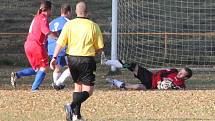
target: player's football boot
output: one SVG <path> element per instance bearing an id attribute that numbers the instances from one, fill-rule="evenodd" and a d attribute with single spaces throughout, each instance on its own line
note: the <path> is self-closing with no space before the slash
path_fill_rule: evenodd
<path id="1" fill-rule="evenodd" d="M 126 68 L 131 71 L 135 71 L 134 70 L 137 64 L 135 63 L 125 63 L 121 60 L 118 61 L 123 65 L 123 68 Z"/>
<path id="2" fill-rule="evenodd" d="M 11 84 L 15 89 L 16 85 L 16 81 L 17 77 L 15 72 L 12 72 L 11 75 Z"/>
<path id="3" fill-rule="evenodd" d="M 64 89 L 65 87 L 65 85 L 63 84 L 57 85 L 54 83 L 51 84 L 51 85 L 54 89 L 58 91 Z"/>
<path id="4" fill-rule="evenodd" d="M 84 119 L 81 119 L 83 118 L 79 115 L 73 115 L 73 121 L 84 121 Z"/>
<path id="5" fill-rule="evenodd" d="M 64 105 L 64 108 L 66 112 L 66 121 L 73 121 L 73 111 L 71 107 L 70 103 L 68 103 Z"/>

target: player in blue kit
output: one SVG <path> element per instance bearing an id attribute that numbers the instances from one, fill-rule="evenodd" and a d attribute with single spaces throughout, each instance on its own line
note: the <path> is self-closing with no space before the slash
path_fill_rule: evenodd
<path id="1" fill-rule="evenodd" d="M 66 48 L 66 47 L 62 49 L 62 50 L 59 54 L 57 58 L 54 58 L 57 60 L 57 64 L 54 70 L 53 75 L 53 80 L 52 87 L 57 90 L 63 89 L 66 86 L 63 84 L 65 79 L 70 76 L 71 76 L 69 69 L 66 69 L 62 74 L 61 72 L 62 66 L 63 68 L 66 64 L 67 65 Z M 71 9 L 70 5 L 65 4 L 61 6 L 61 16 L 51 21 L 49 25 L 51 31 L 56 31 L 60 34 L 66 22 L 68 22 L 70 17 L 71 17 Z M 49 54 L 50 58 L 53 58 L 53 55 L 56 44 L 56 40 L 52 39 L 53 38 L 48 38 L 48 56 Z"/>

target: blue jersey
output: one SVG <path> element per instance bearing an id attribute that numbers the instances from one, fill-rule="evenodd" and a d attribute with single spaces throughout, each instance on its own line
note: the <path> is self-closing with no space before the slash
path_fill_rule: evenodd
<path id="1" fill-rule="evenodd" d="M 69 19 L 65 18 L 67 17 L 61 16 L 51 21 L 49 25 L 50 30 L 54 32 L 55 31 L 56 33 L 56 30 L 59 34 L 61 32 L 65 24 L 65 23 L 69 21 Z M 48 55 L 53 55 L 54 53 L 55 48 L 56 44 L 56 40 L 52 39 L 53 38 L 48 37 Z M 65 56 L 66 54 L 66 47 L 64 47 L 58 55 L 59 56 Z"/>

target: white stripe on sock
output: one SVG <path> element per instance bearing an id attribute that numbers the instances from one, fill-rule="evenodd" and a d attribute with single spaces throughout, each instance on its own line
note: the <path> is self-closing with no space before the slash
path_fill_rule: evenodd
<path id="1" fill-rule="evenodd" d="M 59 73 L 53 72 L 53 80 L 55 84 L 56 82 L 61 75 L 61 73 Z"/>

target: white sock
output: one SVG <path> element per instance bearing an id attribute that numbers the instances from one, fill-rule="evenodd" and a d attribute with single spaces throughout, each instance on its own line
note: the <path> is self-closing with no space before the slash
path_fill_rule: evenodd
<path id="1" fill-rule="evenodd" d="M 61 75 L 58 79 L 55 84 L 59 86 L 59 85 L 64 83 L 64 82 L 67 77 L 71 77 L 71 74 L 69 69 L 66 69 Z"/>
<path id="2" fill-rule="evenodd" d="M 119 88 L 124 88 L 121 86 L 125 83 L 122 81 L 114 79 L 113 81 L 114 85 L 118 87 Z"/>
<path id="3" fill-rule="evenodd" d="M 117 67 L 115 68 L 123 68 L 123 65 L 117 60 L 107 60 L 105 64 L 105 65 Z"/>
<path id="4" fill-rule="evenodd" d="M 55 84 L 56 82 L 61 75 L 61 73 L 59 73 L 53 72 L 53 80 Z"/>

